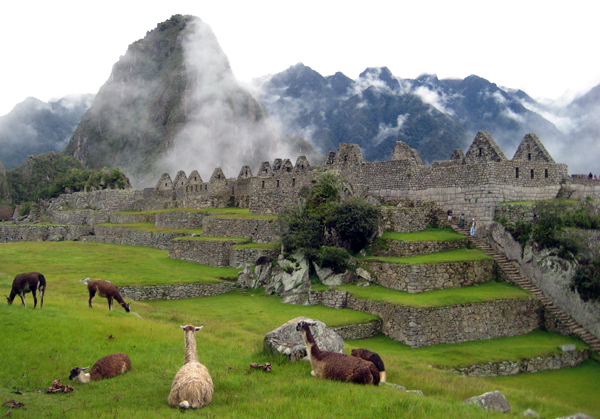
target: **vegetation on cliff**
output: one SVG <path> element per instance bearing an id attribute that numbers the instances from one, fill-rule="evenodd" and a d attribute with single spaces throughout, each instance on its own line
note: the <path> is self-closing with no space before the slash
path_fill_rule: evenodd
<path id="1" fill-rule="evenodd" d="M 335 271 L 342 271 L 346 268 L 349 257 L 348 250 L 355 254 L 361 250 L 375 238 L 381 213 L 377 207 L 357 198 L 342 200 L 341 196 L 342 186 L 342 180 L 332 173 L 324 173 L 309 187 L 303 188 L 300 193 L 306 200 L 303 205 L 287 208 L 280 213 L 277 224 L 282 238 L 282 243 L 287 252 L 300 251 L 312 260 L 317 262 L 319 266 L 331 268 Z"/>

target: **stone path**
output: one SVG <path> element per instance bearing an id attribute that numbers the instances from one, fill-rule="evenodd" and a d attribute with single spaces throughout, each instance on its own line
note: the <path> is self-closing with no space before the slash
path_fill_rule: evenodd
<path id="1" fill-rule="evenodd" d="M 592 347 L 595 351 L 600 352 L 600 339 L 597 338 L 584 328 L 557 306 L 547 297 L 543 294 L 542 290 L 538 287 L 528 278 L 522 276 L 518 268 L 502 253 L 495 251 L 482 237 L 470 237 L 468 228 L 461 228 L 458 224 L 458 219 L 455 217 L 450 225 L 452 229 L 469 237 L 474 245 L 478 248 L 494 258 L 503 272 L 509 277 L 511 281 L 529 292 L 538 299 L 544 306 L 546 310 L 568 327 L 571 332 L 578 336 L 586 343 Z M 446 217 L 446 213 L 440 213 L 437 217 Z"/>

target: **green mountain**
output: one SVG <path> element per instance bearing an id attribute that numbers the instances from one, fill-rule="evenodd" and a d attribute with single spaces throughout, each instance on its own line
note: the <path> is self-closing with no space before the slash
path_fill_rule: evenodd
<path id="1" fill-rule="evenodd" d="M 118 167 L 128 174 L 135 186 L 153 186 L 162 172 L 169 172 L 198 170 L 202 176 L 209 177 L 215 166 L 220 166 L 228 177 L 236 176 L 242 166 L 248 164 L 258 167 L 274 150 L 287 150 L 285 142 L 269 124 L 263 107 L 235 79 L 226 56 L 209 26 L 196 17 L 175 15 L 152 30 L 143 38 L 130 45 L 125 55 L 114 65 L 109 79 L 100 89 L 91 108 L 84 115 L 64 152 L 77 158 L 86 168 Z"/>

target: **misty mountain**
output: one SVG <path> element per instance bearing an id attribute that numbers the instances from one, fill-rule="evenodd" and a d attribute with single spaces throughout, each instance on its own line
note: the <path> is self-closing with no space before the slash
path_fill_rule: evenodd
<path id="1" fill-rule="evenodd" d="M 0 160 L 8 170 L 16 167 L 23 163 L 29 155 L 36 155 L 52 151 L 59 152 L 64 149 L 84 113 L 91 105 L 94 95 L 90 94 L 85 95 L 74 95 L 46 103 L 35 98 L 30 97 L 15 106 L 10 113 L 0 117 Z"/>
<path id="2" fill-rule="evenodd" d="M 434 75 L 423 75 L 416 79 L 403 79 L 395 76 L 386 68 L 367 68 L 355 81 L 340 73 L 325 78 L 304 64 L 297 64 L 280 73 L 253 81 L 260 99 L 271 116 L 279 120 L 282 126 L 291 133 L 304 136 L 322 153 L 333 150 L 342 142 L 359 144 L 366 159 L 373 161 L 389 159 L 396 141 L 403 141 L 418 151 L 424 162 L 448 159 L 455 148 L 466 149 L 478 131 L 485 130 L 490 132 L 510 159 L 526 133 L 535 132 L 544 141 L 566 142 L 566 137 L 552 123 L 539 114 L 529 109 L 522 103 L 537 103 L 524 92 L 504 90 L 484 79 L 474 75 L 461 80 L 440 80 Z"/>
<path id="3" fill-rule="evenodd" d="M 128 174 L 135 186 L 153 186 L 162 172 L 176 173 L 180 169 L 189 172 L 196 169 L 208 179 L 215 167 L 220 166 L 228 177 L 235 177 L 243 165 L 248 164 L 257 169 L 261 162 L 271 158 L 271 153 L 279 153 L 278 157 L 296 157 L 302 147 L 310 159 L 317 155 L 310 144 L 295 139 L 290 143 L 271 126 L 262 105 L 235 79 L 226 56 L 209 26 L 196 17 L 176 15 L 146 34 L 144 38 L 130 45 L 125 55 L 114 65 L 109 79 L 100 89 L 91 108 L 84 115 L 65 151 L 79 160 L 88 168 L 119 167 Z"/>

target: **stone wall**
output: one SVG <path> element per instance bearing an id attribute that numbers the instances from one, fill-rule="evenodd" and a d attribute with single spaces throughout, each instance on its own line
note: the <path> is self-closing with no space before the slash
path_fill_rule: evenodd
<path id="1" fill-rule="evenodd" d="M 470 341 L 490 339 L 505 336 L 514 336 L 528 333 L 540 326 L 541 318 L 540 302 L 536 299 L 508 300 L 498 300 L 489 302 L 457 305 L 443 307 L 413 308 L 395 305 L 388 303 L 360 300 L 348 294 L 346 307 L 380 316 L 383 322 L 382 332 L 392 338 L 414 348 L 445 343 L 457 343 Z"/>
<path id="2" fill-rule="evenodd" d="M 379 321 L 371 323 L 360 324 L 350 325 L 334 328 L 331 329 L 337 333 L 343 340 L 347 340 L 366 339 L 372 337 L 381 332 L 382 327 L 382 323 L 379 319 Z"/>
<path id="3" fill-rule="evenodd" d="M 187 233 L 168 233 L 133 230 L 127 227 L 115 226 L 94 226 L 95 237 L 90 237 L 85 240 L 92 242 L 105 243 L 123 245 L 144 246 L 153 247 L 162 250 L 170 250 L 171 246 L 171 239 L 188 235 Z"/>
<path id="4" fill-rule="evenodd" d="M 76 240 L 80 240 L 84 237 L 94 234 L 94 230 L 92 226 L 71 225 L 46 225 L 28 224 L 18 225 L 6 223 L 0 223 L 0 240 L 5 241 L 53 241 Z"/>
<path id="5" fill-rule="evenodd" d="M 76 209 L 71 210 L 54 211 L 50 213 L 48 218 L 52 223 L 59 224 L 86 225 L 92 226 L 96 224 L 109 222 L 111 215 L 111 210 Z"/>
<path id="6" fill-rule="evenodd" d="M 159 300 L 164 299 L 169 300 L 204 297 L 220 295 L 231 291 L 240 287 L 237 283 L 225 281 L 217 284 L 184 284 L 160 286 L 144 286 L 116 287 L 124 298 L 136 301 L 151 300 Z"/>
<path id="7" fill-rule="evenodd" d="M 51 211 L 59 211 L 67 209 L 90 209 L 114 211 L 134 210 L 136 202 L 144 199 L 144 190 L 138 190 L 131 189 L 127 190 L 105 190 L 89 192 L 78 192 L 70 194 L 62 194 L 51 202 L 49 209 Z"/>
<path id="8" fill-rule="evenodd" d="M 429 241 L 409 242 L 389 239 L 385 239 L 385 243 L 390 248 L 386 250 L 377 250 L 377 256 L 382 257 L 406 257 L 418 255 L 427 254 L 457 249 L 467 246 L 469 239 L 467 238 L 462 239 L 445 241 Z"/>
<path id="9" fill-rule="evenodd" d="M 278 253 L 278 249 L 247 248 L 235 248 L 235 246 L 230 247 L 229 266 L 242 268 L 240 267 L 255 265 L 258 258 L 262 256 L 266 256 L 276 258 Z"/>
<path id="10" fill-rule="evenodd" d="M 370 269 L 375 276 L 374 282 L 388 288 L 413 293 L 417 293 L 437 289 L 455 288 L 488 282 L 493 279 L 494 264 L 493 260 L 429 264 L 417 265 L 404 265 L 372 261 L 361 261 L 362 265 Z"/>
<path id="11" fill-rule="evenodd" d="M 551 370 L 574 367 L 580 364 L 589 358 L 589 350 L 579 350 L 581 351 L 566 352 L 549 357 L 540 357 L 519 361 L 512 361 L 492 362 L 481 365 L 475 365 L 459 369 L 454 369 L 453 371 L 465 376 L 476 377 L 490 377 L 514 375 L 525 372 L 535 373 L 540 371 Z"/>
<path id="12" fill-rule="evenodd" d="M 202 222 L 208 215 L 207 213 L 197 212 L 194 213 L 190 212 L 166 212 L 162 213 L 157 213 L 155 219 L 155 224 L 157 228 L 189 229 L 197 229 L 202 228 Z"/>
<path id="13" fill-rule="evenodd" d="M 217 241 L 186 239 L 172 240 L 169 252 L 169 258 L 177 259 L 219 267 L 225 267 L 230 265 L 230 249 L 232 245 L 237 244 L 235 241 Z"/>
<path id="14" fill-rule="evenodd" d="M 569 197 L 573 199 L 577 199 L 583 201 L 589 196 L 596 201 L 600 201 L 600 181 L 591 179 L 591 180 L 586 177 L 584 178 L 568 178 L 564 180 L 563 188 L 569 190 Z"/>
<path id="15" fill-rule="evenodd" d="M 402 233 L 414 232 L 425 230 L 431 222 L 431 206 L 425 207 L 400 207 L 394 208 L 386 207 L 382 209 L 384 229 Z"/>
<path id="16" fill-rule="evenodd" d="M 155 223 L 155 218 L 156 218 L 154 213 L 150 214 L 128 213 L 118 213 L 114 212 L 110 214 L 110 218 L 109 222 L 115 224 L 123 224 L 144 223 L 148 222 Z"/>
<path id="17" fill-rule="evenodd" d="M 206 217 L 203 223 L 203 232 L 204 236 L 217 237 L 246 238 L 256 243 L 272 243 L 280 240 L 280 238 L 273 229 L 274 224 L 274 220 L 246 219 L 224 218 L 216 216 Z"/>

